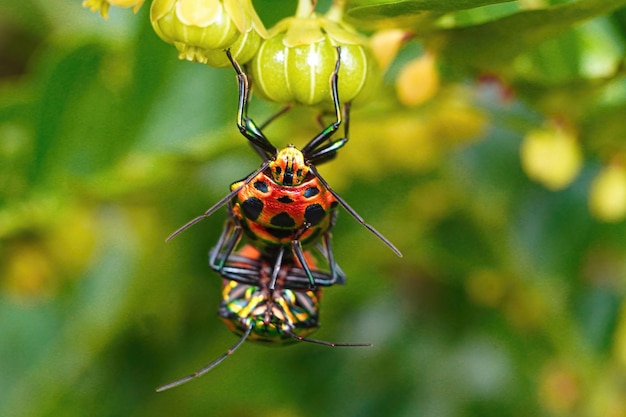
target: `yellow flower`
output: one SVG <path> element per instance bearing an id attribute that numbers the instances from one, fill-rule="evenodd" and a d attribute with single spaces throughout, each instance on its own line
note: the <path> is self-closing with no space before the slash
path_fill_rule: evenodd
<path id="1" fill-rule="evenodd" d="M 396 85 L 396 89 L 399 101 L 405 106 L 412 107 L 422 104 L 432 98 L 438 92 L 440 83 L 439 78 L 439 72 L 436 65 L 435 56 L 429 52 L 419 57 L 408 62 L 401 70 L 397 78 Z"/>
<path id="2" fill-rule="evenodd" d="M 555 191 L 566 188 L 579 173 L 582 162 L 582 153 L 576 137 L 571 133 L 552 125 L 552 127 L 530 131 L 525 137 L 520 149 L 522 167 L 530 178 L 545 185 L 549 189 Z"/>
<path id="3" fill-rule="evenodd" d="M 370 41 L 374 55 L 378 62 L 379 66 L 383 69 L 387 68 L 395 58 L 399 50 L 404 43 L 412 37 L 411 33 L 402 29 L 390 29 L 379 31 L 373 34 Z"/>
<path id="4" fill-rule="evenodd" d="M 108 19 L 108 15 L 109 7 L 112 5 L 117 7 L 126 8 L 132 7 L 135 14 L 138 11 L 144 2 L 146 0 L 84 0 L 82 6 L 88 8 L 93 12 L 99 12 L 103 18 Z"/>
<path id="5" fill-rule="evenodd" d="M 592 182 L 590 191 L 589 206 L 592 215 L 600 220 L 608 222 L 615 222 L 623 220 L 626 216 L 626 169 L 623 165 L 617 164 L 612 164 L 602 170 Z"/>

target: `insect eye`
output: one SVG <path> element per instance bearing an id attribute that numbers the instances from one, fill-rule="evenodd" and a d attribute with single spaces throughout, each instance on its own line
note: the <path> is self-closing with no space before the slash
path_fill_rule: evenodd
<path id="1" fill-rule="evenodd" d="M 281 174 L 282 170 L 281 167 L 277 166 L 275 168 L 275 173 L 277 174 Z"/>
<path id="2" fill-rule="evenodd" d="M 302 169 L 298 169 L 296 172 L 296 176 L 299 177 L 303 176 L 302 175 Z"/>

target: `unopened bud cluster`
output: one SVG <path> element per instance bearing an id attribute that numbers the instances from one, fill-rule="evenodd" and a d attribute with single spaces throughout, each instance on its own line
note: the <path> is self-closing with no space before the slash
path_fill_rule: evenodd
<path id="1" fill-rule="evenodd" d="M 300 0 L 295 15 L 284 19 L 267 31 L 257 14 L 250 0 L 153 0 L 150 9 L 150 19 L 155 32 L 164 41 L 175 46 L 181 59 L 202 63 L 214 67 L 228 67 L 230 63 L 224 51 L 229 50 L 233 58 L 241 65 L 248 63 L 255 92 L 267 100 L 283 103 L 297 103 L 307 105 L 327 105 L 332 103 L 329 80 L 337 59 L 337 46 L 341 49 L 341 64 L 339 75 L 339 87 L 342 102 L 362 101 L 379 84 L 380 72 L 378 63 L 370 49 L 368 39 L 343 22 L 340 2 L 332 6 L 325 15 L 315 14 L 315 2 L 310 0 Z M 109 5 L 139 8 L 144 0 L 85 0 L 84 5 L 106 17 Z"/>

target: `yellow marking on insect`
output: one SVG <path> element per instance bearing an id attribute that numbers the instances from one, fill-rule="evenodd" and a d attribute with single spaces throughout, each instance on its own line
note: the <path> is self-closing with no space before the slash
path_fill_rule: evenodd
<path id="1" fill-rule="evenodd" d="M 292 145 L 289 146 L 280 150 L 277 155 L 274 161 L 270 162 L 269 167 L 273 178 L 276 183 L 282 185 L 293 186 L 301 184 L 304 180 L 309 170 L 308 164 L 306 165 L 304 157 L 301 151 L 296 148 Z"/>
<path id="2" fill-rule="evenodd" d="M 302 319 L 298 320 L 294 314 L 293 310 L 292 310 L 287 302 L 284 298 L 281 298 L 275 301 L 279 304 L 284 315 L 282 321 L 289 323 L 296 323 L 296 322 L 301 320 Z"/>
<path id="3" fill-rule="evenodd" d="M 246 304 L 245 308 L 241 309 L 238 314 L 241 317 L 251 317 L 253 308 L 255 308 L 262 302 L 263 302 L 265 297 L 261 294 L 257 293 L 255 293 L 255 295 L 249 299 L 248 303 Z M 255 287 L 250 287 L 251 289 Z"/>

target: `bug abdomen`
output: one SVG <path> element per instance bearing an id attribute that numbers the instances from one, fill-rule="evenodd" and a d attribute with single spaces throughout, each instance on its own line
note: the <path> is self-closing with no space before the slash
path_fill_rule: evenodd
<path id="1" fill-rule="evenodd" d="M 305 337 L 319 329 L 318 316 L 320 291 L 299 291 L 284 289 L 272 291 L 265 287 L 266 282 L 261 283 L 261 287 L 251 286 L 234 281 L 224 280 L 222 294 L 223 300 L 218 312 L 219 316 L 231 331 L 240 335 L 253 323 L 253 329 L 247 340 L 275 345 L 282 345 L 298 342 L 285 332 L 291 333 L 295 335 Z"/>
<path id="2" fill-rule="evenodd" d="M 233 209 L 233 215 L 237 217 L 250 237 L 272 244 L 287 244 L 300 232 L 299 239 L 304 244 L 312 241 L 330 228 L 332 211 L 336 208 L 337 203 L 333 195 L 319 183 L 317 179 L 313 177 L 296 186 L 285 186 L 277 184 L 265 173 L 261 173 L 240 190 L 234 200 Z M 231 189 L 237 188 L 242 182 L 232 184 Z"/>

